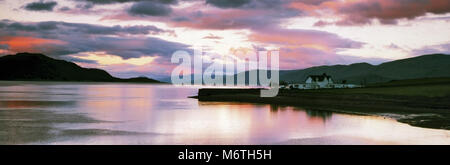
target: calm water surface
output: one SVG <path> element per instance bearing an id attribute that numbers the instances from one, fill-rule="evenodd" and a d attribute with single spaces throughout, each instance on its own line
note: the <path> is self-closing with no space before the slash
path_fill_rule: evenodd
<path id="1" fill-rule="evenodd" d="M 310 110 L 296 107 L 283 107 L 259 104 L 210 102 L 201 102 L 186 97 L 197 94 L 197 87 L 177 87 L 169 85 L 131 84 L 99 83 L 15 82 L 0 82 L 0 129 L 0 135 L 4 137 L 0 143 L 13 144 L 450 144 L 450 131 L 414 127 L 383 117 L 352 115 Z"/>

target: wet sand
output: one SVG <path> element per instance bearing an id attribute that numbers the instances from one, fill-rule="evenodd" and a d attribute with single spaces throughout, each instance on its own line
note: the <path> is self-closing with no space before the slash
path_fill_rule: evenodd
<path id="1" fill-rule="evenodd" d="M 81 123 L 92 123 L 111 122 L 109 121 L 102 121 L 91 118 L 79 113 L 59 113 L 47 110 L 29 109 L 9 109 L 7 110 L 0 110 L 0 144 L 45 144 L 62 139 L 83 137 L 86 136 L 116 136 L 139 135 L 152 135 L 147 133 L 133 132 L 116 130 L 102 129 L 65 129 L 54 127 L 58 124 L 68 123 L 72 124 Z"/>

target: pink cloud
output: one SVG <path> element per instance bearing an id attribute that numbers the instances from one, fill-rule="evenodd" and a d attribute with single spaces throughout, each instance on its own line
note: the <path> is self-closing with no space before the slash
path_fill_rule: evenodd
<path id="1" fill-rule="evenodd" d="M 345 49 L 357 49 L 362 47 L 363 43 L 343 38 L 335 34 L 321 31 L 311 30 L 289 29 L 277 29 L 271 28 L 269 29 L 265 29 L 255 30 L 249 37 L 250 41 L 264 45 L 274 45 L 280 48 L 280 63 L 281 69 L 295 69 L 304 68 L 321 65 L 327 65 L 340 63 L 341 64 L 346 64 L 350 62 L 361 62 L 365 60 L 361 58 L 357 59 L 351 58 L 339 55 L 338 52 Z"/>
<path id="2" fill-rule="evenodd" d="M 295 48 L 302 47 L 311 48 L 330 51 L 334 50 L 338 48 L 357 48 L 361 47 L 363 43 L 358 42 L 343 38 L 335 34 L 321 31 L 313 30 L 289 29 L 276 29 L 273 28 L 269 29 L 264 29 L 255 31 L 249 36 L 249 40 L 254 42 L 275 44 L 281 46 Z"/>
<path id="3" fill-rule="evenodd" d="M 64 45 L 67 43 L 66 42 L 58 40 L 52 39 L 47 39 L 35 37 L 23 36 L 0 36 L 0 44 L 4 45 L 8 45 L 8 50 L 14 52 L 35 52 L 50 51 L 53 49 L 55 49 L 55 45 Z"/>
<path id="4" fill-rule="evenodd" d="M 307 12 L 309 16 L 327 17 L 321 13 L 324 11 L 330 11 L 333 13 L 333 17 L 337 16 L 342 18 L 340 20 L 332 23 L 339 25 L 358 25 L 371 23 L 375 18 L 384 24 L 395 24 L 398 19 L 413 19 L 419 16 L 423 16 L 427 13 L 440 14 L 450 13 L 450 1 L 446 0 L 372 0 L 354 0 L 352 1 L 325 1 L 321 3 L 313 4 L 300 1 L 293 2 L 289 5 L 293 8 Z M 315 24 L 318 26 L 322 26 L 332 24 L 328 22 L 320 21 Z"/>

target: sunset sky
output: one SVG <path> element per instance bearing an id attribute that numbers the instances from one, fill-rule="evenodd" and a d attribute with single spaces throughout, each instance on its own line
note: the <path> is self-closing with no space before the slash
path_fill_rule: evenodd
<path id="1" fill-rule="evenodd" d="M 431 53 L 450 53 L 450 0 L 227 0 L 72 0 L 0 0 L 0 56 L 20 52 L 38 52 L 57 58 L 72 61 L 84 67 L 103 68 L 115 76 L 122 77 L 148 76 L 154 78 L 168 77 L 176 64 L 170 62 L 172 52 L 179 50 L 190 50 L 195 46 L 202 45 L 212 55 L 232 55 L 238 50 L 250 51 L 263 50 L 280 50 L 280 69 L 299 69 L 321 65 L 349 64 L 359 62 L 367 62 L 373 64 Z"/>

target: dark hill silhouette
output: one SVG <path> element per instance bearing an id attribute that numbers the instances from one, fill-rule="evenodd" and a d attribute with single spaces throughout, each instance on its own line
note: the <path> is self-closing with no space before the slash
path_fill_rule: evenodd
<path id="1" fill-rule="evenodd" d="M 90 68 L 83 68 L 74 63 L 66 61 L 51 58 L 42 54 L 32 53 L 19 53 L 15 55 L 7 55 L 0 58 L 0 80 L 14 80 L 37 81 L 84 81 L 107 82 L 135 82 L 156 83 L 160 83 L 159 81 L 143 77 L 124 79 L 114 77 L 105 71 L 100 69 Z"/>
<path id="2" fill-rule="evenodd" d="M 297 70 L 280 70 L 280 81 L 283 81 L 291 83 L 303 83 L 308 75 L 320 75 L 324 73 L 331 75 L 335 83 L 341 83 L 345 80 L 346 83 L 359 84 L 369 84 L 393 81 L 394 80 L 417 79 L 426 78 L 450 77 L 450 55 L 440 54 L 429 54 L 431 55 L 426 55 L 383 63 L 379 65 L 373 65 L 366 63 L 358 63 L 347 65 L 320 66 Z M 258 70 L 252 70 L 233 75 L 236 84 L 237 75 L 245 74 L 246 84 L 248 84 L 249 72 L 256 72 L 258 76 Z M 226 76 L 222 76 L 225 84 Z M 191 81 L 193 82 L 194 78 L 191 74 Z M 169 83 L 171 78 L 167 79 Z"/>
<path id="3" fill-rule="evenodd" d="M 431 55 L 426 55 L 410 58 L 383 63 L 379 65 L 373 65 L 366 63 L 359 63 L 348 65 L 321 66 L 298 70 L 280 71 L 280 80 L 292 82 L 303 82 L 308 75 L 312 75 L 326 73 L 331 76 L 336 81 L 341 82 L 345 80 L 349 83 L 353 83 L 357 84 L 364 83 L 375 83 L 386 82 L 394 80 L 414 79 L 421 78 L 450 77 L 450 55 L 438 54 L 429 54 Z"/>
<path id="4" fill-rule="evenodd" d="M 296 70 L 280 70 L 280 81 L 283 81 L 291 83 L 303 83 L 308 75 L 320 75 L 324 73 L 331 75 L 335 83 L 341 83 L 345 80 L 346 83 L 359 84 L 369 84 L 387 82 L 395 80 L 416 79 L 429 78 L 450 77 L 450 55 L 440 54 L 432 54 L 428 55 L 425 55 L 383 63 L 379 65 L 373 65 L 366 63 L 357 63 L 346 65 L 320 66 Z M 258 76 L 258 70 L 242 72 L 234 75 L 235 84 L 237 79 L 237 75 L 245 74 L 246 84 L 248 84 L 249 72 L 256 72 Z M 170 76 L 162 80 L 167 82 L 171 82 Z M 185 82 L 188 83 L 194 83 L 194 76 L 190 74 L 191 78 L 191 82 Z M 225 84 L 226 76 L 223 76 L 223 83 Z"/>

